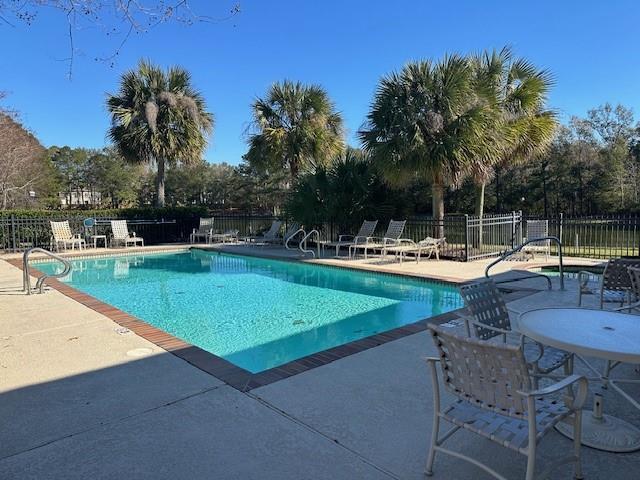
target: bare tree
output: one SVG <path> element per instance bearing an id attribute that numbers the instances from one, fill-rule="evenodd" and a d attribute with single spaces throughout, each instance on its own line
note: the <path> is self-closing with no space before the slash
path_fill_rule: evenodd
<path id="1" fill-rule="evenodd" d="M 114 43 L 112 51 L 105 56 L 95 56 L 96 60 L 108 62 L 112 65 L 132 34 L 144 33 L 162 24 L 174 22 L 190 25 L 202 22 L 215 23 L 229 20 L 240 13 L 240 4 L 229 1 L 226 12 L 218 16 L 198 13 L 192 9 L 188 0 L 21 0 L 0 0 L 0 26 L 15 26 L 16 22 L 31 24 L 37 21 L 38 17 L 48 10 L 61 12 L 67 19 L 64 28 L 68 31 L 69 45 L 69 56 L 64 59 L 68 64 L 68 76 L 72 75 L 76 50 L 75 33 L 87 27 L 98 28 Z"/>
<path id="2" fill-rule="evenodd" d="M 32 202 L 29 193 L 43 178 L 47 171 L 44 167 L 44 149 L 37 139 L 13 118 L 8 114 L 0 112 L 0 209 L 4 209 L 28 205 Z"/>

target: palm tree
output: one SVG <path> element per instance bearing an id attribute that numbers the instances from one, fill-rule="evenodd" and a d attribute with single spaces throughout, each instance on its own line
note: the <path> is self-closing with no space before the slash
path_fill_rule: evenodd
<path id="1" fill-rule="evenodd" d="M 312 171 L 318 166 L 326 166 L 337 155 L 344 150 L 344 134 L 342 116 L 337 112 L 326 91 L 315 85 L 306 85 L 285 80 L 284 82 L 273 84 L 264 99 L 258 98 L 253 105 L 253 121 L 250 128 L 254 131 L 249 136 L 249 150 L 245 157 L 251 165 L 263 171 L 276 170 L 287 171 L 291 180 L 295 179 L 301 171 Z"/>
<path id="2" fill-rule="evenodd" d="M 119 91 L 116 95 L 108 95 L 107 108 L 111 115 L 111 126 L 107 134 L 122 155 L 130 161 L 155 163 L 157 167 L 156 187 L 157 199 L 156 206 L 161 207 L 165 206 L 164 189 L 166 164 L 189 163 L 200 160 L 207 144 L 207 138 L 213 129 L 213 117 L 206 109 L 203 97 L 192 86 L 189 72 L 179 67 L 171 67 L 165 71 L 145 60 L 140 60 L 137 70 L 131 70 L 122 75 Z"/>
<path id="3" fill-rule="evenodd" d="M 555 113 L 546 109 L 547 95 L 553 83 L 552 77 L 548 71 L 538 69 L 525 59 L 513 59 L 511 50 L 506 47 L 499 51 L 485 52 L 475 56 L 471 59 L 474 70 L 477 94 L 490 99 L 497 109 L 500 120 L 500 128 L 487 132 L 490 141 L 501 146 L 499 154 L 479 158 L 472 165 L 470 173 L 476 184 L 476 215 L 482 216 L 484 212 L 484 193 L 486 184 L 494 174 L 496 169 L 537 157 L 547 151 L 553 139 L 558 123 Z"/>
<path id="4" fill-rule="evenodd" d="M 444 200 L 444 189 L 446 185 L 456 184 L 465 175 L 473 161 L 495 153 L 495 144 L 488 140 L 487 130 L 494 128 L 496 120 L 494 108 L 478 95 L 473 80 L 473 71 L 465 58 L 457 55 L 449 55 L 439 62 L 421 61 L 407 64 L 399 73 L 393 73 L 382 78 L 363 129 L 359 133 L 364 149 L 371 154 L 372 159 L 389 182 L 402 185 L 408 180 L 417 176 L 425 178 L 431 182 L 433 215 L 437 222 L 435 235 L 443 236 Z"/>

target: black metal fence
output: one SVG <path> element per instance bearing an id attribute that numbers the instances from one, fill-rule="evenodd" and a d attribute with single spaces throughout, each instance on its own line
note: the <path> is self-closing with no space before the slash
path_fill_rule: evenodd
<path id="1" fill-rule="evenodd" d="M 528 235 L 526 223 L 530 220 L 548 220 L 548 233 L 561 239 L 565 256 L 605 259 L 623 256 L 640 256 L 640 215 L 605 215 L 585 217 L 569 217 L 562 215 L 545 219 L 538 216 L 524 216 L 520 211 L 506 214 L 486 215 L 481 218 L 468 215 L 448 215 L 440 222 L 430 217 L 415 217 L 408 219 L 403 237 L 418 241 L 442 231 L 447 240 L 442 252 L 442 257 L 464 261 L 496 256 L 521 243 Z M 96 226 L 88 230 L 84 228 L 81 214 L 69 212 L 53 212 L 46 217 L 31 217 L 9 216 L 0 218 L 0 251 L 17 252 L 32 247 L 51 248 L 51 235 L 50 220 L 69 220 L 72 232 L 87 235 L 110 235 L 110 220 L 123 217 L 96 217 Z M 187 242 L 193 228 L 198 226 L 199 217 L 185 217 L 154 220 L 128 219 L 129 229 L 145 239 L 145 243 L 151 245 L 164 243 Z M 267 229 L 276 217 L 260 215 L 216 215 L 214 228 L 219 231 L 238 229 L 241 236 L 255 235 Z M 321 237 L 327 240 L 336 240 L 340 234 L 353 234 L 354 232 L 342 231 L 336 224 L 328 223 L 322 227 Z M 377 235 L 383 235 L 387 225 L 379 224 Z M 556 253 L 557 245 L 551 244 L 551 254 Z"/>

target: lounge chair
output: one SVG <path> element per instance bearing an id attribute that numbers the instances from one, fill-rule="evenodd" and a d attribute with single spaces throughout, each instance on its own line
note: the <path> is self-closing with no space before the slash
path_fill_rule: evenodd
<path id="1" fill-rule="evenodd" d="M 606 265 L 599 285 L 594 285 L 589 281 L 593 273 L 585 271 L 578 272 L 579 287 L 578 306 L 581 306 L 582 300 L 582 296 L 588 294 L 597 294 L 600 298 L 600 308 L 602 309 L 605 303 L 619 303 L 621 307 L 628 301 L 632 288 L 631 279 L 628 269 L 629 267 L 640 268 L 640 260 L 636 259 L 627 259 L 617 258 L 615 259 L 610 259 Z"/>
<path id="2" fill-rule="evenodd" d="M 212 243 L 219 242 L 224 243 L 229 242 L 233 242 L 238 240 L 239 230 L 235 229 L 232 229 L 224 231 L 226 232 L 213 234 L 209 238 Z"/>
<path id="3" fill-rule="evenodd" d="M 415 253 L 416 264 L 419 262 L 423 253 L 427 253 L 427 259 L 429 259 L 433 253 L 435 254 L 436 260 L 439 260 L 440 250 L 447 239 L 444 237 L 438 239 L 430 237 L 427 237 L 417 243 L 409 239 L 399 239 L 397 244 L 385 247 L 385 253 L 394 253 L 401 263 L 402 263 L 404 257 L 409 253 Z"/>
<path id="4" fill-rule="evenodd" d="M 139 243 L 142 246 L 144 246 L 144 241 L 142 237 L 137 237 L 134 231 L 129 233 L 127 224 L 127 220 L 111 220 L 112 236 L 112 246 L 123 244 L 125 248 L 132 244 L 135 246 Z"/>
<path id="5" fill-rule="evenodd" d="M 537 389 L 529 369 L 521 346 L 500 344 L 459 336 L 439 326 L 429 325 L 428 327 L 438 352 L 438 357 L 426 358 L 431 375 L 434 413 L 430 447 L 425 472 L 427 476 L 433 475 L 433 467 L 436 453 L 447 454 L 475 465 L 497 479 L 506 479 L 486 465 L 468 456 L 469 449 L 464 452 L 450 450 L 442 446 L 446 440 L 461 429 L 477 434 L 527 457 L 526 480 L 533 480 L 536 473 L 536 452 L 538 443 L 561 421 L 569 421 L 573 426 L 573 447 L 569 454 L 561 458 L 551 458 L 540 478 L 547 478 L 550 470 L 566 463 L 574 463 L 574 478 L 582 478 L 581 457 L 581 447 L 582 409 L 588 393 L 588 382 L 584 376 L 572 375 L 542 389 Z M 440 383 L 454 399 L 444 405 L 440 393 Z M 454 427 L 440 434 L 442 420 Z M 570 395 L 560 396 L 566 390 L 572 391 Z M 443 378 L 438 382 L 438 369 Z"/>
<path id="6" fill-rule="evenodd" d="M 397 221 L 391 220 L 384 237 L 370 237 L 364 242 L 353 245 L 349 247 L 349 256 L 351 259 L 357 250 L 364 250 L 364 258 L 367 259 L 368 251 L 381 250 L 384 257 L 386 253 L 386 249 L 391 246 L 398 246 L 407 221 Z"/>
<path id="7" fill-rule="evenodd" d="M 546 237 L 549 235 L 548 228 L 548 220 L 528 220 L 526 224 L 527 226 L 527 240 Z M 522 252 L 525 254 L 530 254 L 534 258 L 536 253 L 544 253 L 546 261 L 550 255 L 550 240 L 540 240 L 527 245 L 523 247 Z"/>
<path id="8" fill-rule="evenodd" d="M 205 243 L 210 243 L 213 232 L 214 218 L 200 218 L 199 223 L 198 229 L 194 229 L 190 235 L 190 243 L 196 243 L 196 239 L 204 238 Z"/>
<path id="9" fill-rule="evenodd" d="M 338 242 L 329 242 L 323 245 L 326 247 L 335 247 L 336 251 L 335 257 L 339 257 L 339 251 L 341 247 L 350 247 L 356 244 L 367 242 L 372 237 L 378 222 L 377 220 L 373 221 L 365 221 L 362 224 L 358 232 L 355 236 L 351 235 L 339 235 Z"/>
<path id="10" fill-rule="evenodd" d="M 282 221 L 274 220 L 270 228 L 267 232 L 262 235 L 254 236 L 245 238 L 245 241 L 254 243 L 264 245 L 271 242 L 276 242 L 279 237 L 279 233 L 281 229 L 282 225 Z"/>
<path id="11" fill-rule="evenodd" d="M 56 250 L 58 252 L 61 244 L 66 251 L 67 246 L 71 246 L 74 251 L 76 244 L 80 250 L 81 249 L 86 248 L 86 241 L 78 234 L 73 234 L 70 228 L 69 221 L 50 221 L 53 238 L 53 242 Z"/>

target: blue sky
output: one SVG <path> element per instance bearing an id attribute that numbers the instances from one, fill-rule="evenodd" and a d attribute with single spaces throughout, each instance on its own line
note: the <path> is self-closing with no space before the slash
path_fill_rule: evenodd
<path id="1" fill-rule="evenodd" d="M 192 72 L 194 86 L 202 91 L 216 119 L 215 131 L 205 157 L 211 162 L 238 163 L 247 149 L 244 134 L 250 118 L 250 103 L 265 92 L 272 82 L 286 78 L 323 85 L 345 118 L 350 144 L 357 145 L 355 134 L 363 121 L 380 75 L 400 68 L 408 59 L 437 58 L 448 52 L 466 53 L 510 44 L 518 54 L 553 72 L 557 81 L 549 102 L 565 120 L 572 115 L 584 115 L 588 109 L 606 102 L 626 104 L 640 116 L 640 51 L 637 30 L 640 19 L 640 1 L 548 1 L 526 2 L 470 1 L 445 2 L 428 0 L 400 1 L 379 0 L 323 1 L 290 1 L 240 0 L 241 13 L 231 20 L 214 24 L 204 23 L 189 27 L 180 24 L 164 25 L 128 41 L 114 66 L 93 59 L 114 52 L 118 42 L 97 29 L 84 29 L 75 34 L 77 52 L 72 80 L 67 79 L 68 37 L 64 16 L 44 9 L 31 27 L 16 22 L 14 27 L 0 24 L 0 44 L 4 46 L 0 62 L 0 89 L 11 93 L 4 104 L 18 110 L 25 125 L 32 129 L 44 145 L 104 147 L 108 118 L 103 102 L 107 92 L 116 92 L 119 75 L 144 56 L 161 65 L 179 64 Z M 234 0 L 191 0 L 192 10 L 220 18 L 233 6 Z"/>

